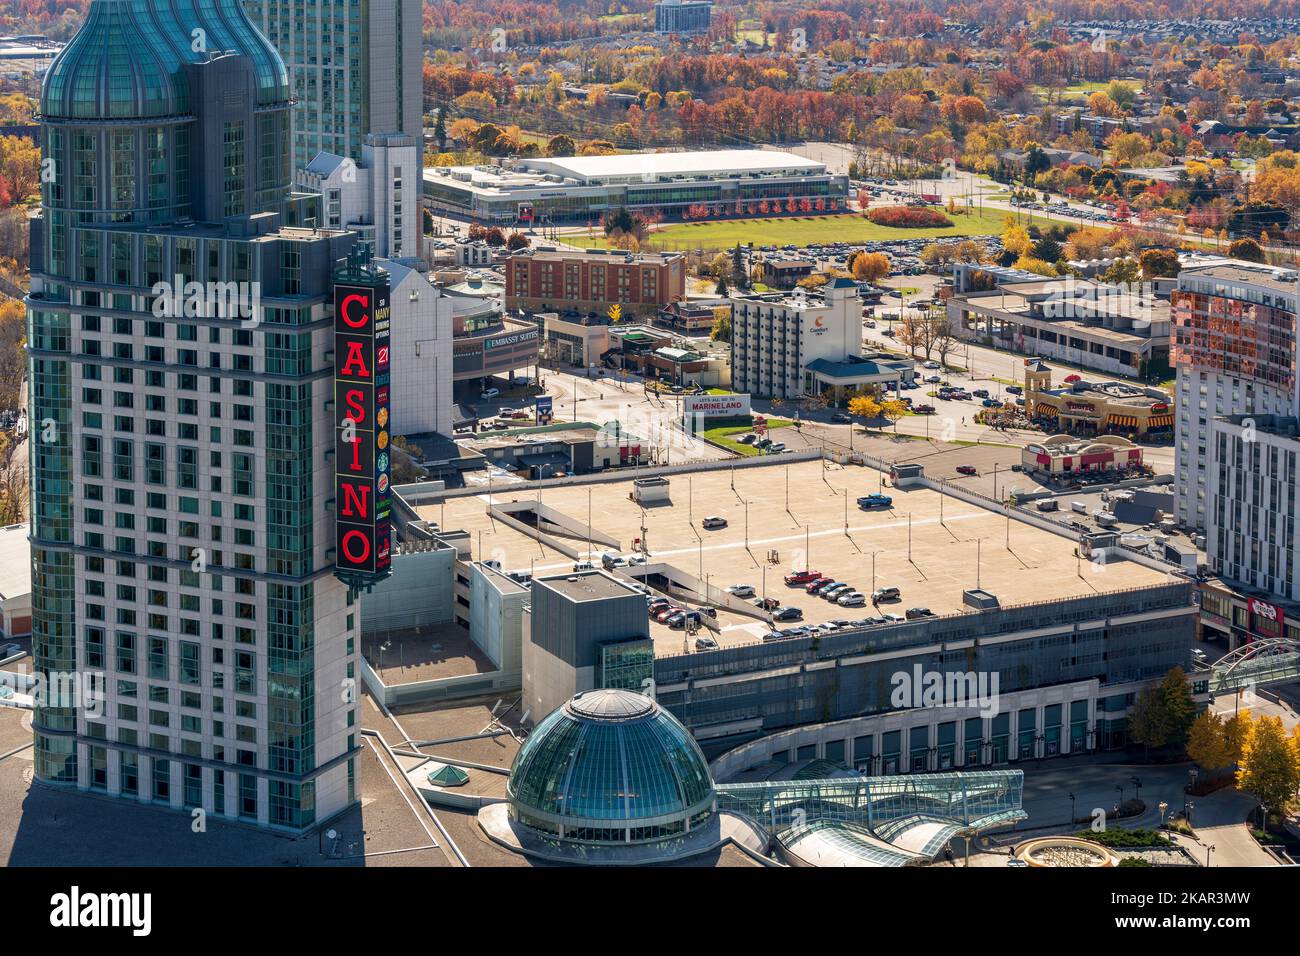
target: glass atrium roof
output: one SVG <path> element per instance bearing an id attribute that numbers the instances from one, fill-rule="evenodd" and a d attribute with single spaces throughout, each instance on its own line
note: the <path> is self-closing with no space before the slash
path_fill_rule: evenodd
<path id="1" fill-rule="evenodd" d="M 512 804 L 531 818 L 562 824 L 565 828 L 614 828 L 630 826 L 656 826 L 686 819 L 713 806 L 713 788 L 706 761 L 691 735 L 674 717 L 649 698 L 628 691 L 607 689 L 582 693 L 545 718 L 530 735 L 515 758 L 507 791 Z"/>

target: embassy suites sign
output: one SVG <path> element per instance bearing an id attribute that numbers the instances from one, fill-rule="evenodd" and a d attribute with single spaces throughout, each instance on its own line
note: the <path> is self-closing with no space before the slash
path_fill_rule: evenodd
<path id="1" fill-rule="evenodd" d="M 336 431 L 335 462 L 336 574 L 348 584 L 363 586 L 388 575 L 391 561 L 390 449 L 390 288 L 384 272 L 353 272 L 334 286 L 335 344 L 334 402 Z"/>

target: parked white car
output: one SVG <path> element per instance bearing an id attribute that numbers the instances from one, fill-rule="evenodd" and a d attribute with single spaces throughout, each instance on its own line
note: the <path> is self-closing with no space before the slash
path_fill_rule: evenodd
<path id="1" fill-rule="evenodd" d="M 755 589 L 752 585 L 744 584 L 737 584 L 728 587 L 726 591 L 733 596 L 741 598 L 749 598 L 755 595 Z"/>
<path id="2" fill-rule="evenodd" d="M 866 597 L 862 592 L 856 591 L 849 591 L 836 598 L 836 603 L 841 606 L 846 607 L 855 607 L 864 605 L 866 601 Z"/>

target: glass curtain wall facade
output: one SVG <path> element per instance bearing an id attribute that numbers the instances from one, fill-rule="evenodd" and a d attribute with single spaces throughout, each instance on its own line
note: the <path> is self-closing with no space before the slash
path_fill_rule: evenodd
<path id="1" fill-rule="evenodd" d="M 421 6 L 419 0 L 321 0 L 304 4 L 301 0 L 241 0 L 248 15 L 280 53 L 288 69 L 294 97 L 292 162 L 295 169 L 306 167 L 322 150 L 362 163 L 364 138 L 370 133 L 402 133 L 422 137 L 423 102 Z"/>
<path id="2" fill-rule="evenodd" d="M 102 699 L 49 697 L 34 712 L 36 775 L 39 780 L 299 831 L 354 801 L 355 702 L 339 690 L 355 677 L 358 622 L 352 594 L 331 575 L 332 521 L 314 477 L 325 470 L 330 420 L 318 411 L 330 395 L 330 269 L 352 244 L 352 234 L 281 230 L 288 199 L 288 83 L 281 61 L 232 0 L 94 0 L 82 29 L 51 67 L 42 99 L 42 145 L 53 172 L 43 180 L 41 215 L 32 221 L 32 289 L 28 302 L 32 493 L 33 651 L 35 671 L 102 687 Z M 163 41 L 201 34 L 218 56 Z"/>

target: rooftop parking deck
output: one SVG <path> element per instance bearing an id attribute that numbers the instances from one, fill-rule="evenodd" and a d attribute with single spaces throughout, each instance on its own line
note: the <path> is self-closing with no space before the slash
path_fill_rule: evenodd
<path id="1" fill-rule="evenodd" d="M 589 505 L 594 530 L 619 542 L 618 549 L 595 542 L 590 555 L 598 563 L 601 552 L 630 552 L 634 539 L 645 537 L 649 570 L 632 567 L 622 572 L 653 587 L 666 583 L 654 567 L 667 564 L 707 583 L 710 597 L 718 601 L 730 585 L 744 585 L 803 612 L 802 623 L 860 619 L 922 606 L 939 615 L 963 611 L 962 591 L 980 586 L 1008 605 L 1151 585 L 1167 579 L 1164 573 L 1129 561 L 1100 566 L 1077 558 L 1072 540 L 929 489 L 895 489 L 874 469 L 810 461 L 764 467 L 717 470 L 669 476 L 671 501 L 643 509 L 630 499 L 632 480 L 542 488 L 542 502 L 586 526 Z M 571 570 L 575 560 L 488 515 L 486 494 L 447 499 L 442 528 L 469 530 L 475 555 L 501 561 L 504 569 L 542 574 Z M 868 595 L 866 606 L 844 607 L 782 583 L 786 573 L 811 567 Z M 704 629 L 724 646 L 758 640 L 770 629 L 764 622 L 733 611 L 719 610 L 718 630 Z M 682 631 L 652 626 L 658 653 L 680 653 L 686 638 Z M 893 497 L 891 507 L 862 511 L 855 500 L 876 491 Z M 513 489 L 493 494 L 496 502 L 536 500 L 537 489 Z M 870 591 L 882 587 L 898 587 L 901 598 L 871 608 Z M 586 555 L 587 541 L 555 533 L 556 538 Z M 710 530 L 701 526 L 706 515 L 723 517 L 727 526 Z M 420 507 L 421 516 L 437 522 L 443 505 Z"/>

